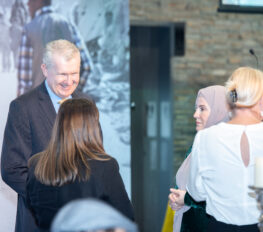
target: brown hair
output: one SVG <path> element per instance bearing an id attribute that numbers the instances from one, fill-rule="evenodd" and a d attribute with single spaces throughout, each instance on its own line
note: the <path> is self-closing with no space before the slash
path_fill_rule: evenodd
<path id="1" fill-rule="evenodd" d="M 32 157 L 29 161 L 29 167 L 34 161 L 36 162 L 35 173 L 36 178 L 43 184 L 55 186 L 60 186 L 77 178 L 83 181 L 88 180 L 90 176 L 89 160 L 93 159 L 98 160 L 108 160 L 110 157 L 105 152 L 103 147 L 102 138 L 99 122 L 99 113 L 97 107 L 92 101 L 85 99 L 68 99 L 60 107 L 57 115 L 49 144 L 46 150 Z"/>

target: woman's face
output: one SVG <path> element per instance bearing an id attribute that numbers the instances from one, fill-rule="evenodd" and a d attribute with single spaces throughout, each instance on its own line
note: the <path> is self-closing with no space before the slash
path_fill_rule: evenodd
<path id="1" fill-rule="evenodd" d="M 198 131 L 204 129 L 207 121 L 209 117 L 211 110 L 206 100 L 202 97 L 198 97 L 197 100 L 196 108 L 195 112 L 193 116 L 195 118 L 196 122 L 196 131 Z"/>

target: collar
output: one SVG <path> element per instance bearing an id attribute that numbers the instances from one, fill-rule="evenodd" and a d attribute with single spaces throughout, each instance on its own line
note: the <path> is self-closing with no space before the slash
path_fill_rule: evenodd
<path id="1" fill-rule="evenodd" d="M 48 85 L 47 81 L 45 79 L 45 86 L 51 99 L 53 105 L 56 111 L 57 113 L 60 105 L 59 102 L 61 100 L 63 100 L 61 98 L 54 93 Z M 71 94 L 70 96 L 65 99 L 69 99 L 72 98 Z"/>
<path id="2" fill-rule="evenodd" d="M 34 18 L 42 14 L 50 12 L 53 12 L 54 10 L 52 6 L 43 6 L 42 8 L 38 9 L 35 13 L 35 17 Z"/>

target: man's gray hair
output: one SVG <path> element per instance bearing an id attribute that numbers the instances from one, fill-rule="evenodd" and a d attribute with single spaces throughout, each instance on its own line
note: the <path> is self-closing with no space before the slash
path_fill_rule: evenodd
<path id="1" fill-rule="evenodd" d="M 48 43 L 45 48 L 43 56 L 43 63 L 49 68 L 51 67 L 53 63 L 52 58 L 54 54 L 57 54 L 63 57 L 67 61 L 72 59 L 72 58 L 77 56 L 80 57 L 80 52 L 78 48 L 72 43 L 71 42 L 66 40 L 61 39 L 59 40 L 55 40 Z"/>

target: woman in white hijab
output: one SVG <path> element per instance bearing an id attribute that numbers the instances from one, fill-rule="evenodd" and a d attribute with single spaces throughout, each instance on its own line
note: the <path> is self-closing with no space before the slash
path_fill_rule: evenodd
<path id="1" fill-rule="evenodd" d="M 170 205 L 176 212 L 174 218 L 173 232 L 181 232 L 185 231 L 190 232 L 190 231 L 197 232 L 202 232 L 206 231 L 207 221 L 208 216 L 205 212 L 205 202 L 199 203 L 195 202 L 188 194 L 186 194 L 185 201 L 185 207 L 182 203 L 178 205 L 178 194 L 185 194 L 186 184 L 188 178 L 189 172 L 189 166 L 191 157 L 191 153 L 189 154 L 183 163 L 180 167 L 176 175 L 176 183 L 179 189 L 171 189 L 171 193 L 169 196 L 170 201 Z M 205 128 L 207 128 L 220 122 L 225 122 L 229 120 L 229 108 L 227 104 L 226 97 L 226 89 L 222 86 L 216 85 L 214 86 L 210 86 L 199 90 L 196 100 L 196 110 L 193 116 L 196 121 L 196 130 L 197 132 Z"/>

